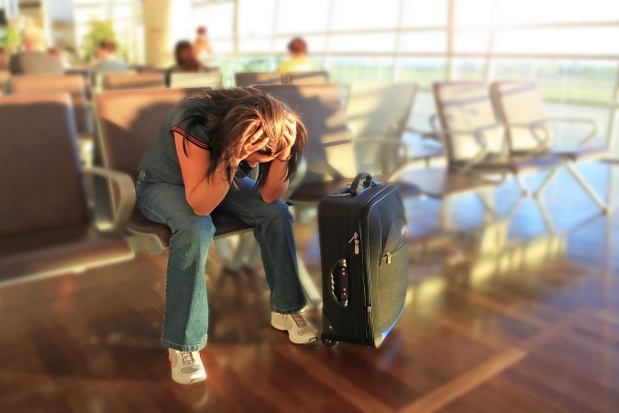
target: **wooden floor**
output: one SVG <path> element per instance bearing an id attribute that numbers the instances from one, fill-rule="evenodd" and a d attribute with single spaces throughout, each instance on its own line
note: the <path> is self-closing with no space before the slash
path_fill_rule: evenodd
<path id="1" fill-rule="evenodd" d="M 434 200 L 408 200 L 411 269 L 407 305 L 402 318 L 380 350 L 345 344 L 326 349 L 320 343 L 304 347 L 289 344 L 286 335 L 269 328 L 268 291 L 262 269 L 234 274 L 220 271 L 216 254 L 212 254 L 208 280 L 211 309 L 210 343 L 202 353 L 209 375 L 208 383 L 184 387 L 171 382 L 166 352 L 159 342 L 164 295 L 167 254 L 152 257 L 141 254 L 130 263 L 0 289 L 0 412 L 91 412 L 95 413 L 156 412 L 466 412 L 498 413 L 571 412 L 619 412 L 619 256 L 615 253 L 619 227 L 613 216 L 596 216 L 597 208 L 563 172 L 544 197 L 554 228 L 550 232 L 534 199 L 526 199 L 510 219 L 492 220 L 475 197 L 469 194 L 445 204 Z M 295 224 L 298 246 L 317 282 L 319 261 L 315 220 L 305 224 Z M 498 215 L 505 215 L 519 194 L 513 181 L 495 192 Z M 600 191 L 607 187 L 609 171 L 605 166 L 593 165 L 585 170 Z M 319 323 L 319 313 L 313 309 L 308 314 Z"/>

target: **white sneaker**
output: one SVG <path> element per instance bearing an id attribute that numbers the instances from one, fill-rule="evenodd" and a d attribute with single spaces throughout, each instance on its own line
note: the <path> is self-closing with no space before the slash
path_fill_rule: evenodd
<path id="1" fill-rule="evenodd" d="M 301 313 L 297 312 L 290 314 L 280 314 L 272 311 L 271 316 L 271 325 L 276 329 L 282 331 L 288 331 L 290 341 L 296 344 L 308 344 L 318 340 L 318 333 L 315 327 L 309 323 Z"/>
<path id="2" fill-rule="evenodd" d="M 171 376 L 174 381 L 181 384 L 191 384 L 206 380 L 206 371 L 201 360 L 199 351 L 190 352 L 186 351 L 180 351 L 169 349 L 169 359 L 171 367 Z"/>

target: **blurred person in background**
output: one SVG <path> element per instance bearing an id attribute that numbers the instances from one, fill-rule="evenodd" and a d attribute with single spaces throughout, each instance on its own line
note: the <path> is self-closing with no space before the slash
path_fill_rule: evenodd
<path id="1" fill-rule="evenodd" d="M 57 58 L 62 62 L 62 64 L 65 69 L 69 69 L 71 66 L 67 59 L 63 55 L 62 51 L 57 48 L 53 47 L 51 47 L 47 49 L 48 53 Z"/>
<path id="2" fill-rule="evenodd" d="M 290 341 L 296 344 L 306 344 L 318 340 L 317 331 L 299 311 L 307 304 L 299 279 L 291 214 L 286 204 L 279 199 L 287 189 L 289 178 L 297 169 L 307 137 L 306 129 L 295 114 L 282 103 L 255 88 L 234 88 L 206 91 L 186 98 L 179 103 L 168 117 L 157 140 L 149 147 L 140 164 L 136 190 L 138 207 L 149 220 L 166 225 L 172 230 L 168 265 L 162 337 L 162 344 L 168 348 L 172 379 L 182 385 L 206 380 L 206 374 L 199 351 L 206 346 L 209 316 L 205 270 L 208 251 L 216 230 L 210 215 L 214 211 L 236 216 L 252 227 L 260 247 L 267 280 L 270 290 L 271 327 L 288 333 Z M 259 169 L 257 182 L 246 176 L 256 165 Z"/>
<path id="3" fill-rule="evenodd" d="M 0 70 L 8 70 L 8 62 L 9 56 L 6 52 L 4 47 L 0 47 Z"/>
<path id="4" fill-rule="evenodd" d="M 293 38 L 288 44 L 289 60 L 281 64 L 278 69 L 281 75 L 284 76 L 288 73 L 293 72 L 305 72 L 318 70 L 314 62 L 307 58 L 307 43 L 301 38 Z"/>
<path id="5" fill-rule="evenodd" d="M 122 58 L 116 54 L 116 45 L 114 41 L 110 39 L 105 39 L 100 42 L 99 47 L 95 53 L 95 59 L 91 66 L 91 70 L 96 73 L 105 73 L 127 71 L 129 68 L 128 63 Z"/>
<path id="6" fill-rule="evenodd" d="M 171 76 L 174 73 L 205 73 L 210 71 L 199 61 L 196 48 L 188 41 L 178 41 L 174 49 L 175 65 L 168 70 L 166 74 L 166 84 L 169 85 Z"/>
<path id="7" fill-rule="evenodd" d="M 194 45 L 196 50 L 197 56 L 199 60 L 204 60 L 210 58 L 212 54 L 212 48 L 208 36 L 207 30 L 205 26 L 200 26 L 197 30 L 197 36 L 194 42 Z"/>
<path id="8" fill-rule="evenodd" d="M 21 31 L 21 41 L 22 51 L 12 55 L 9 61 L 9 70 L 12 75 L 57 75 L 65 73 L 62 60 L 46 51 L 46 42 L 42 30 L 32 24 Z"/>

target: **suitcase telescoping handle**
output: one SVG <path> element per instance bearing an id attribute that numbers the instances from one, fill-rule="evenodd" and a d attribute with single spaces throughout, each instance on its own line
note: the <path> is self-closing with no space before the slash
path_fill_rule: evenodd
<path id="1" fill-rule="evenodd" d="M 350 192 L 351 196 L 356 196 L 360 192 L 372 186 L 376 185 L 377 180 L 376 182 L 373 178 L 371 174 L 366 172 L 363 172 L 358 174 L 351 184 L 350 187 Z M 358 187 L 363 179 L 363 189 L 360 191 L 358 191 Z"/>
<path id="2" fill-rule="evenodd" d="M 349 289 L 347 264 L 346 259 L 342 258 L 337 261 L 331 269 L 330 274 L 330 289 L 331 295 L 334 300 L 339 306 L 344 307 L 348 306 Z M 339 277 L 339 298 L 337 295 L 335 289 L 335 277 Z"/>

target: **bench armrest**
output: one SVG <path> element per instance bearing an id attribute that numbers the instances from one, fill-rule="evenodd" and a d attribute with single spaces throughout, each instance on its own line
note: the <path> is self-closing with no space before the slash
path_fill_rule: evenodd
<path id="1" fill-rule="evenodd" d="M 111 230 L 117 232 L 125 229 L 130 218 L 135 205 L 136 199 L 135 185 L 132 178 L 127 174 L 103 167 L 94 166 L 84 169 L 84 174 L 101 177 L 105 179 L 107 183 L 115 188 L 108 201 L 109 205 L 112 209 L 111 220 Z M 110 219 L 101 211 L 100 206 L 95 206 L 95 220 L 99 222 L 104 219 Z"/>
<path id="2" fill-rule="evenodd" d="M 529 128 L 532 136 L 539 142 L 539 147 L 535 150 L 540 152 L 549 148 L 550 134 L 548 128 L 551 124 L 566 123 L 577 123 L 591 126 L 591 128 L 587 135 L 577 144 L 577 147 L 581 148 L 589 144 L 597 136 L 598 128 L 597 122 L 593 119 L 579 118 L 545 118 L 525 124 L 510 124 L 510 126 Z M 540 131 L 543 130 L 544 136 L 540 136 Z"/>
<path id="3" fill-rule="evenodd" d="M 479 151 L 467 162 L 459 169 L 463 171 L 467 171 L 483 160 L 490 151 L 489 139 L 487 133 L 492 130 L 499 130 L 499 132 L 502 136 L 503 147 L 505 147 L 505 130 L 502 124 L 497 123 L 466 131 L 452 130 L 446 131 L 434 130 L 430 132 L 421 133 L 422 138 L 428 138 L 441 141 L 445 147 L 448 147 L 449 145 L 447 140 L 449 136 L 456 136 L 460 135 L 473 136 L 479 145 L 480 147 Z"/>

